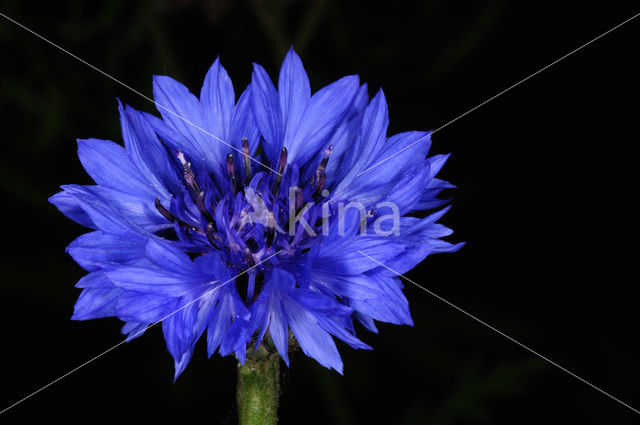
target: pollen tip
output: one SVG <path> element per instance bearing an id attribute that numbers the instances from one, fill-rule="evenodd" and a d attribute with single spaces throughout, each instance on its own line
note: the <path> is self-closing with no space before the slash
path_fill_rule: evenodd
<path id="1" fill-rule="evenodd" d="M 182 150 L 180 149 L 179 148 L 176 152 L 176 155 L 180 163 L 184 166 L 187 162 L 184 154 Z"/>
<path id="2" fill-rule="evenodd" d="M 235 169 L 233 158 L 233 154 L 231 153 L 229 153 L 226 157 L 226 169 L 230 176 L 234 177 Z"/>
<path id="3" fill-rule="evenodd" d="M 281 172 L 285 170 L 288 155 L 288 151 L 286 147 L 282 147 L 281 150 L 278 167 L 278 173 L 283 173 Z"/>
<path id="4" fill-rule="evenodd" d="M 250 249 L 247 246 L 245 249 L 245 259 L 248 265 L 253 266 L 256 264 Z"/>

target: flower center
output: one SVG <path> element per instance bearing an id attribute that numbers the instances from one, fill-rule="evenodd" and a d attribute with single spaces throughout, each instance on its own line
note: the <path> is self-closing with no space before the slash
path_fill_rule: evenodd
<path id="1" fill-rule="evenodd" d="M 328 215 L 328 209 L 323 209 L 322 199 L 328 195 L 323 191 L 326 181 L 325 171 L 332 149 L 328 147 L 312 178 L 305 184 L 300 184 L 300 174 L 296 164 L 287 164 L 288 154 L 286 147 L 281 149 L 276 172 L 272 170 L 260 170 L 253 173 L 249 151 L 249 142 L 246 138 L 242 140 L 242 156 L 228 153 L 220 177 L 214 179 L 205 169 L 194 169 L 181 150 L 176 155 L 181 168 L 185 189 L 183 193 L 175 194 L 169 206 L 163 205 L 159 199 L 155 199 L 155 206 L 159 213 L 172 223 L 175 236 L 185 251 L 199 256 L 214 250 L 222 254 L 228 264 L 239 272 L 253 267 L 261 271 L 265 266 L 261 262 L 278 251 L 279 261 L 286 261 L 303 255 L 321 232 L 322 218 Z"/>

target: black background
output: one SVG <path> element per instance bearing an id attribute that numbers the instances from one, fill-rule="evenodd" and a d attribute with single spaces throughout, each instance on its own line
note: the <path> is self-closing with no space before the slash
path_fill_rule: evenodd
<path id="1" fill-rule="evenodd" d="M 638 121 L 640 117 L 638 48 L 640 17 L 436 133 L 431 153 L 454 153 L 441 175 L 460 187 L 451 193 L 454 207 L 442 221 L 457 231 L 449 240 L 468 242 L 461 252 L 430 257 L 407 276 L 633 406 L 640 408 L 637 332 L 637 217 Z M 260 62 L 275 77 L 286 49 L 292 42 L 305 63 L 314 90 L 344 75 L 358 73 L 372 93 L 383 85 L 390 108 L 390 132 L 437 128 L 640 11 L 618 2 L 589 2 L 429 1 L 403 4 L 329 1 L 180 1 L 94 2 L 68 1 L 42 3 L 3 1 L 1 11 L 150 97 L 151 75 L 167 73 L 198 92 L 205 72 L 219 53 L 238 91 L 250 81 L 251 61 Z M 69 320 L 79 291 L 72 286 L 84 273 L 63 250 L 84 229 L 62 216 L 47 201 L 61 183 L 90 183 L 76 156 L 75 138 L 97 137 L 121 141 L 115 98 L 151 112 L 154 105 L 0 17 L 0 61 L 2 236 L 0 315 L 0 410 L 121 341 L 117 319 L 76 322 Z M 325 369 L 298 352 L 283 375 L 280 415 L 282 424 L 442 424 L 637 423 L 637 414 L 410 284 L 406 287 L 415 327 L 380 326 L 380 335 L 361 333 L 374 351 L 355 351 L 343 345 L 344 377 Z M 28 423 L 32 420 L 63 420 L 68 423 L 184 422 L 188 418 L 207 423 L 235 423 L 235 360 L 206 357 L 205 344 L 198 344 L 192 362 L 174 385 L 172 361 L 158 327 L 139 339 L 116 349 L 0 416 L 0 422 Z"/>

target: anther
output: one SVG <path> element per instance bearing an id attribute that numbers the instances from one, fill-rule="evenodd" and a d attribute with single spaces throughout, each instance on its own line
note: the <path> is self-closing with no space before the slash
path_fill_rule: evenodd
<path id="1" fill-rule="evenodd" d="M 267 247 L 271 247 L 275 239 L 275 229 L 273 228 L 269 228 L 267 232 L 266 245 Z"/>
<path id="2" fill-rule="evenodd" d="M 177 150 L 177 151 L 176 155 L 181 165 L 184 167 L 187 163 L 186 159 L 183 152 L 181 150 Z"/>
<path id="3" fill-rule="evenodd" d="M 214 220 L 213 219 L 205 204 L 205 193 L 206 192 L 202 191 L 198 193 L 198 194 L 195 202 L 198 209 L 208 222 L 212 222 Z"/>
<path id="4" fill-rule="evenodd" d="M 226 158 L 226 168 L 232 182 L 232 186 L 234 190 L 234 192 L 237 192 L 237 186 L 235 172 L 235 167 L 232 153 L 229 153 Z"/>
<path id="5" fill-rule="evenodd" d="M 226 168 L 229 175 L 233 178 L 235 178 L 235 169 L 233 159 L 233 154 L 229 153 L 226 158 Z"/>
<path id="6" fill-rule="evenodd" d="M 172 222 L 177 222 L 179 226 L 187 226 L 191 228 L 193 228 L 194 227 L 188 225 L 183 221 L 176 217 L 168 210 L 164 207 L 158 197 L 155 200 L 155 206 L 159 213 L 168 220 Z"/>
<path id="7" fill-rule="evenodd" d="M 242 145 L 243 163 L 245 174 L 245 184 L 248 186 L 251 180 L 252 175 L 251 170 L 251 160 L 248 140 L 246 137 L 242 139 Z"/>
<path id="8" fill-rule="evenodd" d="M 172 222 L 176 220 L 176 217 L 169 211 L 163 206 L 159 198 L 155 198 L 155 206 L 159 213 L 168 220 Z"/>
<path id="9" fill-rule="evenodd" d="M 275 228 L 275 219 L 273 215 L 274 214 L 270 214 L 267 224 L 267 230 L 266 245 L 267 247 L 271 247 L 275 240 L 276 235 Z"/>
<path id="10" fill-rule="evenodd" d="M 328 163 L 329 157 L 331 155 L 333 148 L 331 144 L 325 151 L 323 158 L 316 171 L 316 193 L 320 193 L 324 187 L 326 180 L 326 175 L 325 170 Z"/>
<path id="11" fill-rule="evenodd" d="M 252 254 L 249 248 L 247 246 L 245 249 L 245 259 L 248 265 L 252 267 L 256 264 Z"/>
<path id="12" fill-rule="evenodd" d="M 297 212 L 303 205 L 304 203 L 304 194 L 302 190 L 296 187 L 295 190 L 295 197 L 296 195 L 295 202 L 295 208 Z"/>
<path id="13" fill-rule="evenodd" d="M 197 194 L 201 191 L 196 181 L 195 175 L 191 169 L 191 163 L 187 161 L 182 151 L 178 149 L 177 153 L 177 157 L 183 168 L 183 175 L 186 182 L 193 192 Z"/>
<path id="14" fill-rule="evenodd" d="M 286 166 L 288 153 L 286 148 L 282 147 L 279 161 L 277 171 L 277 173 L 272 191 L 273 196 L 277 195 L 282 179 Z"/>
<path id="15" fill-rule="evenodd" d="M 320 164 L 319 168 L 326 169 L 326 167 L 328 163 L 329 157 L 331 154 L 333 150 L 333 146 L 331 145 L 329 145 L 325 150 L 325 152 L 322 160 Z"/>

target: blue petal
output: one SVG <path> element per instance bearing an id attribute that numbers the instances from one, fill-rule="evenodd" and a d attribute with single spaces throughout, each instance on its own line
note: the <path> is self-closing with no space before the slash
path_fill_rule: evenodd
<path id="1" fill-rule="evenodd" d="M 113 234 L 100 231 L 96 231 L 82 235 L 76 239 L 67 247 L 67 251 L 78 264 L 87 270 L 92 271 L 102 267 L 107 264 L 131 264 L 140 261 L 144 255 L 144 247 L 146 240 L 142 237 L 134 233 L 122 234 Z"/>
<path id="2" fill-rule="evenodd" d="M 103 198 L 92 190 L 87 188 L 87 186 L 63 186 L 63 188 L 68 195 L 74 198 L 78 206 L 85 212 L 96 228 L 111 233 L 118 234 L 136 232 L 142 232 L 142 229 L 112 206 Z"/>
<path id="3" fill-rule="evenodd" d="M 211 297 L 215 297 L 217 302 L 211 312 L 207 330 L 207 351 L 209 357 L 213 355 L 219 347 L 230 324 L 231 310 L 231 303 L 226 294 L 227 290 L 223 288 L 222 290 L 214 292 Z"/>
<path id="4" fill-rule="evenodd" d="M 385 276 L 378 274 L 371 274 L 368 278 L 375 282 L 379 287 L 385 291 L 385 296 L 377 298 L 364 300 L 357 299 L 349 300 L 350 306 L 362 315 L 380 321 L 395 324 L 413 325 L 409 310 L 408 302 L 402 292 L 397 278 Z"/>
<path id="5" fill-rule="evenodd" d="M 218 348 L 223 356 L 235 351 L 239 359 L 243 362 L 242 355 L 236 352 L 246 350 L 246 344 L 250 339 L 249 325 L 250 313 L 245 306 L 234 285 L 225 285 L 213 292 L 210 298 L 212 307 L 208 320 L 207 347 L 208 355 L 212 356 Z"/>
<path id="6" fill-rule="evenodd" d="M 116 303 L 123 290 L 119 288 L 88 288 L 83 290 L 78 299 L 75 305 L 72 320 L 86 320 L 114 316 L 116 313 Z"/>
<path id="7" fill-rule="evenodd" d="M 243 358 L 246 353 L 246 344 L 251 339 L 251 335 L 249 331 L 249 322 L 251 315 L 249 311 L 235 289 L 230 287 L 227 291 L 227 296 L 231 303 L 231 313 L 232 323 L 228 328 L 224 337 L 220 345 L 219 351 L 222 356 L 235 352 L 241 352 L 239 359 L 243 362 Z"/>
<path id="8" fill-rule="evenodd" d="M 168 201 L 172 194 L 180 193 L 183 189 L 181 178 L 178 174 L 172 160 L 169 156 L 165 146 L 159 140 L 153 129 L 145 117 L 144 114 L 128 106 L 124 107 L 119 102 L 119 108 L 121 119 L 121 124 L 124 143 L 127 153 L 136 167 L 153 189 L 153 193 L 163 201 Z"/>
<path id="9" fill-rule="evenodd" d="M 399 134 L 387 139 L 379 148 L 375 155 L 365 160 L 358 160 L 353 169 L 339 185 L 333 196 L 343 197 L 359 201 L 368 206 L 386 197 L 390 200 L 397 198 L 402 215 L 410 211 L 412 207 L 419 202 L 421 193 L 431 177 L 432 171 L 425 174 L 424 168 L 432 166 L 429 162 L 424 160 L 431 144 L 430 133 L 413 131 Z M 395 196 L 389 193 L 396 191 Z"/>
<path id="10" fill-rule="evenodd" d="M 381 88 L 365 110 L 362 124 L 355 141 L 352 153 L 354 161 L 351 175 L 363 171 L 369 165 L 379 158 L 379 154 L 384 148 L 389 119 L 386 99 Z"/>
<path id="11" fill-rule="evenodd" d="M 393 181 L 385 178 L 388 176 L 378 176 L 374 174 L 362 176 L 357 176 L 360 172 L 366 170 L 369 165 L 380 159 L 380 153 L 384 148 L 388 123 L 387 103 L 381 89 L 365 110 L 363 120 L 354 143 L 345 154 L 343 160 L 344 166 L 349 168 L 349 172 L 333 191 L 332 198 L 354 199 L 363 202 L 367 206 L 380 198 L 393 185 Z M 375 179 L 375 184 L 370 180 Z"/>
<path id="12" fill-rule="evenodd" d="M 211 133 L 225 140 L 229 138 L 229 130 L 234 110 L 235 99 L 235 95 L 231 79 L 220 62 L 218 57 L 209 70 L 205 78 L 201 91 L 200 100 L 205 120 Z M 222 145 L 216 145 L 222 153 Z"/>
<path id="13" fill-rule="evenodd" d="M 96 229 L 96 226 L 86 212 L 80 206 L 75 197 L 63 190 L 50 197 L 48 201 L 57 207 L 59 211 L 72 220 L 88 228 Z"/>
<path id="14" fill-rule="evenodd" d="M 210 281 L 217 280 L 223 285 L 227 284 L 231 285 L 232 276 L 231 275 L 229 269 L 221 257 L 217 252 L 211 252 L 204 255 L 201 255 L 194 260 L 193 263 L 194 270 L 207 277 Z"/>
<path id="15" fill-rule="evenodd" d="M 289 290 L 295 286 L 295 279 L 291 274 L 279 269 L 274 269 L 270 278 L 266 283 L 257 300 L 251 305 L 251 325 L 252 333 L 259 329 L 259 333 L 256 342 L 256 346 L 262 341 L 267 331 L 268 331 L 277 350 L 284 362 L 289 366 L 288 345 L 289 331 L 289 327 L 287 319 L 283 309 L 279 288 Z"/>
<path id="16" fill-rule="evenodd" d="M 351 322 L 349 317 L 353 310 L 349 307 L 338 303 L 334 296 L 328 296 L 312 290 L 302 289 L 298 288 L 290 292 L 290 296 L 298 302 L 302 308 L 312 313 L 318 324 L 325 330 L 350 345 L 351 347 L 361 349 L 371 349 L 371 347 L 363 343 L 345 328 L 348 326 L 352 329 Z"/>
<path id="17" fill-rule="evenodd" d="M 220 156 L 220 144 L 224 145 L 226 141 L 222 140 L 218 135 L 210 134 L 201 107 L 200 102 L 185 86 L 169 77 L 165 76 L 154 76 L 154 86 L 153 91 L 157 107 L 168 127 L 182 136 L 180 145 L 189 155 L 189 160 L 196 164 L 204 165 L 208 170 L 216 175 L 220 173 L 220 167 L 223 163 L 224 157 Z M 151 124 L 161 137 L 169 132 L 160 130 L 162 126 L 150 119 Z"/>
<path id="18" fill-rule="evenodd" d="M 125 340 L 128 342 L 142 335 L 147 329 L 149 324 L 145 323 L 133 322 L 126 322 L 124 326 L 121 329 L 121 334 L 127 335 Z"/>
<path id="19" fill-rule="evenodd" d="M 419 167 L 409 175 L 397 180 L 399 182 L 390 191 L 385 198 L 383 202 L 389 202 L 397 207 L 400 217 L 414 209 L 413 208 L 421 199 L 423 189 L 429 180 L 430 166 L 425 162 L 423 166 Z M 383 204 L 378 204 L 378 211 L 380 214 L 380 208 Z"/>
<path id="20" fill-rule="evenodd" d="M 260 132 L 252 110 L 251 99 L 251 87 L 248 87 L 241 95 L 235 108 L 231 124 L 230 135 L 230 142 L 238 149 L 232 152 L 235 160 L 236 164 L 242 164 L 244 159 L 242 153 L 242 138 L 248 139 L 250 157 L 254 158 L 260 144 Z M 254 171 L 259 164 L 255 160 L 251 160 L 250 165 Z M 244 167 L 240 167 L 242 179 L 246 181 L 245 171 Z"/>
<path id="21" fill-rule="evenodd" d="M 263 67 L 254 63 L 251 86 L 251 93 L 252 109 L 259 129 L 264 140 L 263 145 L 267 157 L 272 164 L 276 164 L 279 157 L 279 152 L 283 142 L 282 127 L 282 117 L 279 97 L 274 85 Z"/>
<path id="22" fill-rule="evenodd" d="M 288 320 L 291 329 L 303 352 L 308 356 L 313 358 L 325 367 L 334 369 L 342 375 L 343 363 L 331 335 L 321 327 L 310 313 L 296 302 L 290 299 L 284 299 L 283 304 Z"/>
<path id="23" fill-rule="evenodd" d="M 81 162 L 87 172 L 97 184 L 107 188 L 113 189 L 136 196 L 153 201 L 156 195 L 144 176 L 139 172 L 123 147 L 111 141 L 95 139 L 80 140 L 78 142 L 78 155 Z"/>
<path id="24" fill-rule="evenodd" d="M 376 267 L 369 262 L 362 261 L 363 255 L 357 251 L 361 251 L 383 263 L 388 259 L 395 256 L 398 251 L 403 249 L 404 245 L 402 241 L 385 237 L 375 236 L 358 236 L 349 239 L 345 238 L 342 242 L 340 248 L 331 252 L 327 251 L 322 251 L 319 255 L 314 267 L 316 269 L 332 271 L 333 270 L 340 270 L 345 274 L 360 274 Z"/>
<path id="25" fill-rule="evenodd" d="M 243 138 L 247 138 L 249 142 L 250 155 L 253 157 L 259 146 L 259 142 L 260 132 L 253 113 L 251 100 L 252 92 L 250 85 L 241 95 L 235 108 L 231 124 L 230 135 L 230 140 L 240 151 L 242 146 L 241 142 Z M 234 155 L 239 153 L 236 151 Z"/>
<path id="26" fill-rule="evenodd" d="M 450 200 L 444 199 L 438 199 L 437 196 L 445 189 L 455 188 L 455 186 L 447 181 L 436 178 L 429 181 L 422 194 L 419 202 L 413 206 L 413 211 L 422 211 L 437 208 L 445 204 Z"/>
<path id="27" fill-rule="evenodd" d="M 412 269 L 430 254 L 446 252 L 454 252 L 460 249 L 465 243 L 453 244 L 433 237 L 434 234 L 441 234 L 444 230 L 442 226 L 434 223 L 444 215 L 449 208 L 446 208 L 418 221 L 410 227 L 402 230 L 398 239 L 403 241 L 404 249 L 398 252 L 395 256 L 383 258 L 370 255 L 393 271 L 380 267 L 380 272 L 388 275 L 403 274 Z"/>
<path id="28" fill-rule="evenodd" d="M 447 203 L 449 200 L 442 200 L 437 198 L 441 191 L 446 189 L 455 188 L 455 186 L 447 181 L 435 178 L 435 176 L 443 166 L 450 155 L 436 155 L 427 159 L 430 169 L 430 179 L 428 183 L 425 187 L 421 195 L 420 201 L 413 206 L 413 210 L 416 211 L 432 209 L 437 208 Z"/>
<path id="29" fill-rule="evenodd" d="M 377 167 L 371 170 L 372 171 L 380 167 L 379 172 L 381 171 L 388 175 L 399 174 L 399 170 L 402 170 L 402 165 L 416 165 L 425 159 L 431 146 L 431 131 L 427 132 L 419 131 L 410 131 L 397 134 L 388 138 L 380 154 L 382 158 L 376 158 L 372 165 L 384 159 L 387 159 Z"/>
<path id="30" fill-rule="evenodd" d="M 172 225 L 168 220 L 161 215 L 155 207 L 154 203 L 147 199 L 142 199 L 137 196 L 131 195 L 117 190 L 95 185 L 80 186 L 76 185 L 64 185 L 63 188 L 67 194 L 72 194 L 65 200 L 68 206 L 73 202 L 77 205 L 73 211 L 81 210 L 87 216 L 87 220 L 91 219 L 82 208 L 83 203 L 82 200 L 94 199 L 98 202 L 108 205 L 112 209 L 116 211 L 118 216 L 133 224 L 137 228 L 150 232 L 154 232 L 171 227 Z"/>
<path id="31" fill-rule="evenodd" d="M 429 163 L 431 172 L 430 177 L 433 179 L 442 168 L 450 156 L 450 154 L 441 154 L 439 155 L 435 155 L 427 159 L 428 163 Z"/>
<path id="32" fill-rule="evenodd" d="M 204 331 L 206 324 L 207 315 L 200 312 L 201 308 L 200 301 L 197 301 L 190 304 L 185 304 L 180 310 L 163 320 L 163 332 L 168 349 L 174 358 L 175 362 L 175 373 L 174 380 L 178 377 L 187 365 L 191 358 L 195 344 Z"/>
<path id="33" fill-rule="evenodd" d="M 343 275 L 341 270 L 336 270 L 331 272 L 312 266 L 311 276 L 314 286 L 321 286 L 340 297 L 351 299 L 371 299 L 383 297 L 385 293 L 383 290 L 364 274 L 352 275 Z"/>
<path id="34" fill-rule="evenodd" d="M 299 57 L 291 48 L 287 54 L 282 64 L 279 75 L 278 90 L 280 105 L 284 127 L 285 140 L 292 138 L 301 121 L 301 119 L 311 95 L 309 80 Z"/>
<path id="35" fill-rule="evenodd" d="M 156 323 L 165 318 L 177 310 L 179 300 L 175 298 L 158 296 L 151 294 L 124 290 L 117 299 L 116 308 L 116 316 L 122 320 L 143 323 Z"/>
<path id="36" fill-rule="evenodd" d="M 75 287 L 80 288 L 113 288 L 115 287 L 102 270 L 98 270 L 100 271 L 95 271 L 88 274 L 83 277 L 76 283 Z"/>
<path id="37" fill-rule="evenodd" d="M 353 315 L 366 329 L 372 332 L 377 334 L 378 330 L 373 319 L 369 317 L 368 316 L 356 311 Z"/>
<path id="38" fill-rule="evenodd" d="M 286 134 L 285 145 L 289 150 L 290 162 L 296 161 L 300 165 L 304 164 L 317 154 L 319 150 L 323 149 L 332 132 L 344 119 L 359 88 L 359 80 L 357 76 L 347 76 L 323 88 L 314 94 L 310 99 L 294 135 Z"/>
<path id="39" fill-rule="evenodd" d="M 265 328 L 268 329 L 273 342 L 278 352 L 283 359 L 285 363 L 289 366 L 288 348 L 289 328 L 282 306 L 279 300 L 273 300 L 270 306 L 270 312 L 268 321 Z"/>
<path id="40" fill-rule="evenodd" d="M 273 269 L 260 295 L 252 307 L 252 329 L 260 329 L 257 341 L 259 344 L 268 329 L 279 353 L 288 365 L 288 328 L 290 328 L 305 354 L 315 359 L 325 367 L 332 368 L 342 374 L 342 361 L 332 338 L 332 334 L 356 348 L 370 348 L 345 328 L 351 326 L 349 317 L 353 310 L 346 306 L 339 304 L 335 298 L 309 289 L 297 288 L 294 276 L 282 269 Z"/>
<path id="41" fill-rule="evenodd" d="M 121 267 L 107 271 L 108 278 L 117 286 L 126 289 L 166 297 L 180 297 L 189 294 L 202 293 L 204 289 L 202 283 L 193 280 L 189 280 L 184 274 L 178 273 L 172 273 L 165 270 L 142 267 Z"/>
<path id="42" fill-rule="evenodd" d="M 145 247 L 145 256 L 159 268 L 178 274 L 188 275 L 190 271 L 194 270 L 193 264 L 188 255 L 176 247 L 164 241 L 149 239 Z"/>
<path id="43" fill-rule="evenodd" d="M 366 82 L 360 88 L 354 98 L 353 103 L 348 115 L 336 129 L 327 144 L 333 146 L 333 151 L 326 169 L 327 181 L 327 187 L 332 188 L 343 179 L 346 174 L 351 171 L 354 159 L 351 154 L 355 140 L 359 130 L 366 107 L 369 102 L 368 89 Z M 317 167 L 317 163 L 314 167 L 310 167 L 309 172 L 314 174 Z M 313 174 L 304 176 L 306 181 L 311 178 Z"/>

